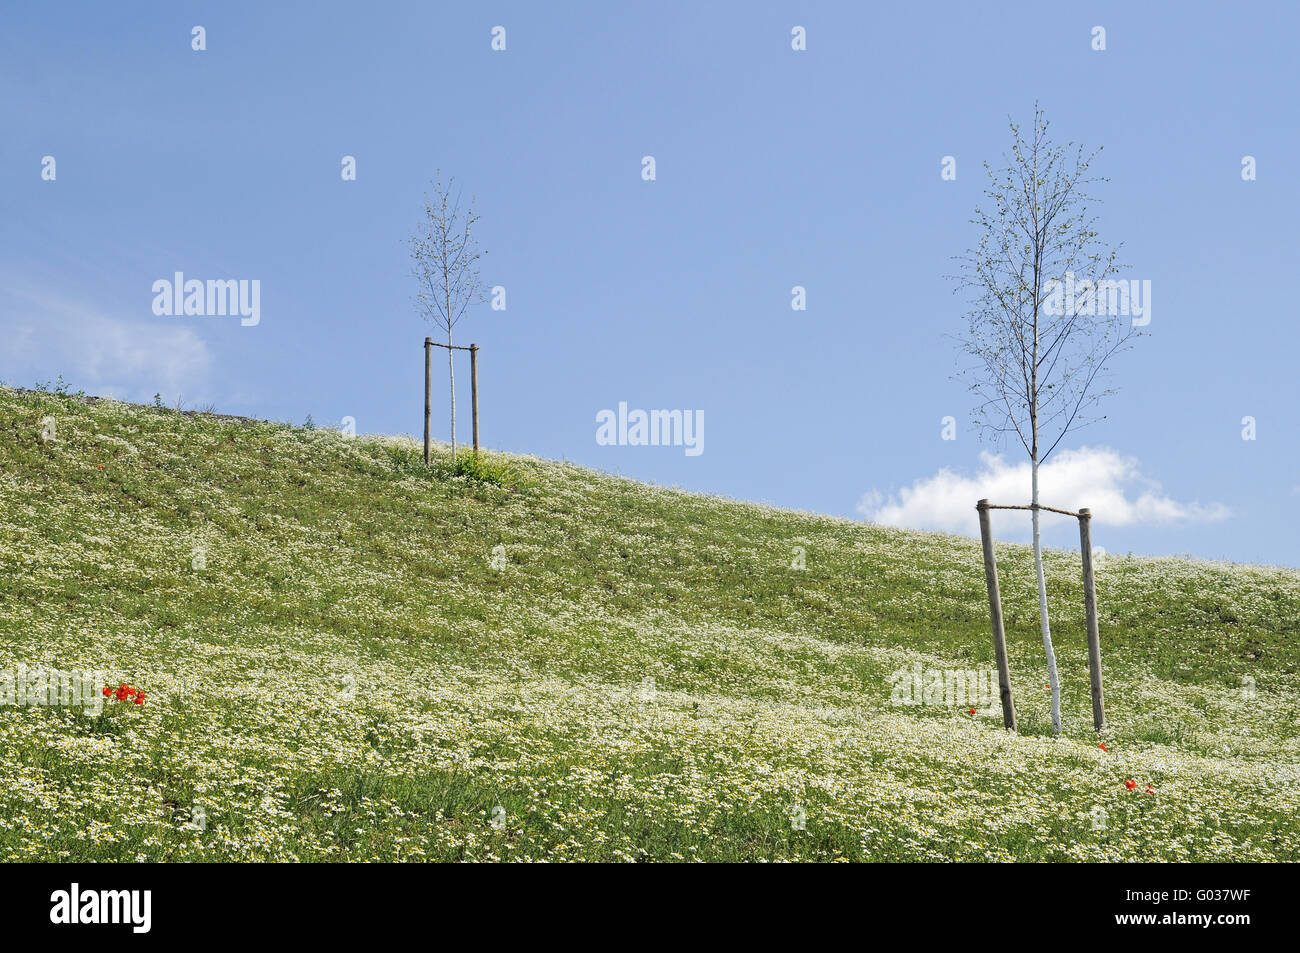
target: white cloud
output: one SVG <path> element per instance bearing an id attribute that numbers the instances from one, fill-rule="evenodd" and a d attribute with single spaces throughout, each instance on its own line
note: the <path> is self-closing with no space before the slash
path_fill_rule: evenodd
<path id="1" fill-rule="evenodd" d="M 18 387 L 63 376 L 71 385 L 95 394 L 147 400 L 156 391 L 172 397 L 181 393 L 195 398 L 205 390 L 212 359 L 206 344 L 192 327 L 160 321 L 119 319 L 87 304 L 45 291 L 23 290 L 11 286 L 0 297 L 0 335 L 7 345 L 0 352 L 0 378 Z"/>
<path id="2" fill-rule="evenodd" d="M 1229 510 L 1221 504 L 1181 503 L 1163 494 L 1158 483 L 1141 475 L 1138 461 L 1105 446 L 1062 451 L 1049 459 L 1040 469 L 1040 503 L 1072 511 L 1084 506 L 1091 508 L 1094 523 L 1116 526 L 1161 525 L 1189 522 L 1207 522 L 1226 518 Z M 974 535 L 978 526 L 974 506 L 979 499 L 988 498 L 995 504 L 1028 505 L 1031 493 L 1031 471 L 1028 459 L 1011 461 L 1002 456 L 983 451 L 977 472 L 971 477 L 946 468 L 887 496 L 874 489 L 864 494 L 856 508 L 871 521 L 892 526 L 946 531 Z M 1011 535 L 1028 533 L 1029 513 L 999 513 L 999 523 L 1012 525 Z"/>

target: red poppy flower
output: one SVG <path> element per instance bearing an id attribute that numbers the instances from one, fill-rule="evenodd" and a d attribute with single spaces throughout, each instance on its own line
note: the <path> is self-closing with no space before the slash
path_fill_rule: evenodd
<path id="1" fill-rule="evenodd" d="M 135 704 L 140 705 L 143 703 L 144 697 L 143 693 L 138 693 L 135 695 L 134 702 Z"/>
<path id="2" fill-rule="evenodd" d="M 1099 748 L 1104 752 L 1108 752 L 1108 749 L 1104 742 L 1099 743 Z"/>
<path id="3" fill-rule="evenodd" d="M 99 470 L 103 470 L 103 466 L 102 465 L 98 465 L 98 467 L 97 467 Z"/>
<path id="4" fill-rule="evenodd" d="M 1127 789 L 1132 790 L 1137 787 L 1137 781 L 1130 779 L 1125 781 L 1125 785 Z"/>
<path id="5" fill-rule="evenodd" d="M 103 689 L 103 696 L 108 697 L 112 694 L 112 690 L 110 686 L 105 686 Z"/>
<path id="6" fill-rule="evenodd" d="M 972 716 L 976 714 L 976 710 L 975 708 L 971 708 L 970 707 L 969 712 Z"/>

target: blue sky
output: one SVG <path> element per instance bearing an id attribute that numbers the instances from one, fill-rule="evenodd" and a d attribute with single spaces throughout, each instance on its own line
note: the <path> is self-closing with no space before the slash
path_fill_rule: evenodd
<path id="1" fill-rule="evenodd" d="M 21 387 L 62 374 L 75 388 L 148 402 L 154 393 L 231 413 L 322 422 L 354 417 L 361 432 L 420 432 L 423 335 L 403 241 L 414 229 L 428 180 L 439 166 L 478 197 L 485 283 L 507 288 L 507 310 L 477 307 L 457 330 L 461 343 L 479 343 L 483 442 L 656 481 L 801 509 L 974 532 L 976 496 L 1016 492 L 1018 447 L 994 461 L 969 424 L 970 397 L 954 377 L 964 304 L 945 277 L 976 236 L 968 222 L 985 182 L 981 166 L 1009 148 L 1008 115 L 1027 122 L 1038 99 L 1060 137 L 1102 146 L 1101 235 L 1124 246 L 1125 276 L 1153 282 L 1150 333 L 1116 361 L 1107 421 L 1065 439 L 1063 464 L 1044 479 L 1044 503 L 1095 510 L 1094 541 L 1111 552 L 1170 553 L 1299 566 L 1300 445 L 1296 302 L 1284 277 L 1296 273 L 1300 164 L 1300 74 L 1292 47 L 1300 21 L 1295 5 L 1007 4 L 992 12 L 967 4 L 374 4 L 134 3 L 125 7 L 54 2 L 10 6 L 0 50 L 0 380 Z M 179 270 L 188 277 L 260 280 L 262 319 L 154 316 L 152 283 Z M 619 405 L 704 411 L 705 449 L 597 445 L 595 415 Z M 435 378 L 434 435 L 446 439 L 445 377 Z M 792 286 L 807 288 L 807 311 L 791 310 Z M 1047 542 L 1070 546 L 1074 528 L 1057 526 Z M 356 156 L 357 180 L 340 178 L 342 156 Z M 957 180 L 940 179 L 943 156 L 956 157 Z M 791 50 L 793 26 L 806 28 L 807 50 Z M 204 26 L 207 50 L 190 49 L 193 26 Z M 506 27 L 506 51 L 490 49 L 495 25 Z M 1257 180 L 1242 181 L 1245 155 L 1256 157 Z M 957 440 L 940 437 L 946 415 L 958 420 Z M 1106 50 L 1092 50 L 1092 27 L 1106 28 Z M 656 180 L 642 180 L 644 155 L 655 156 Z M 1242 440 L 1244 416 L 1255 417 L 1256 440 Z M 457 395 L 468 396 L 468 367 L 461 361 Z M 41 178 L 45 155 L 56 160 L 55 180 Z"/>

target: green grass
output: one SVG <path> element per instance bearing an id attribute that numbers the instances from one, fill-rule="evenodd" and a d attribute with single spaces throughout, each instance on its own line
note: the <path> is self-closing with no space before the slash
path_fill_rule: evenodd
<path id="1" fill-rule="evenodd" d="M 45 860 L 358 859 L 823 860 L 1300 860 L 1297 709 L 1300 576 L 1295 570 L 1108 555 L 1097 571 L 1109 720 L 1105 754 L 1092 731 L 1077 552 L 1049 552 L 1046 563 L 1064 696 L 1064 736 L 1051 737 L 1030 552 L 1020 546 L 997 547 L 1021 734 L 1002 732 L 999 714 L 952 705 L 893 706 L 890 675 L 901 669 L 991 670 L 993 658 L 978 540 L 894 530 L 661 488 L 531 457 L 438 450 L 429 468 L 416 442 L 81 399 L 77 395 L 0 390 L 0 681 L 20 665 L 100 673 L 148 692 L 145 706 L 108 705 L 100 716 L 70 707 L 0 705 L 0 858 Z"/>

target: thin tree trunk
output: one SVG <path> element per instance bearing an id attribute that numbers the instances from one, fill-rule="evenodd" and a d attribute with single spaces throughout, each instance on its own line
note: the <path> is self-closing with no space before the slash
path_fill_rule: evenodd
<path id="1" fill-rule="evenodd" d="M 1059 735 L 1061 731 L 1059 678 L 1051 634 L 1041 545 L 1039 499 L 1039 434 L 1038 417 L 1039 405 L 1040 311 L 1042 304 L 1043 265 L 1042 254 L 1045 240 L 1038 218 L 1039 206 L 1037 201 L 1038 179 L 1038 157 L 1039 137 L 1036 129 L 1032 158 L 1035 197 L 1032 206 L 1033 242 L 1033 289 L 1032 310 L 1033 342 L 1029 397 L 1032 437 L 1031 456 L 1032 478 L 1032 534 L 1040 613 L 1041 632 L 1047 661 L 1053 733 Z"/>
<path id="2" fill-rule="evenodd" d="M 1057 664 L 1051 637 L 1040 533 L 1039 488 L 1039 464 L 1036 459 L 1032 463 L 1032 504 L 1033 548 L 1036 572 L 1040 613 L 1041 631 L 1047 662 L 1049 684 L 1051 691 L 1051 714 L 1054 735 L 1061 733 L 1060 694 Z"/>
<path id="3" fill-rule="evenodd" d="M 452 463 L 454 468 L 456 457 L 456 411 L 454 377 L 454 351 L 452 347 L 452 332 L 448 327 L 448 342 L 450 393 L 450 412 Z"/>

